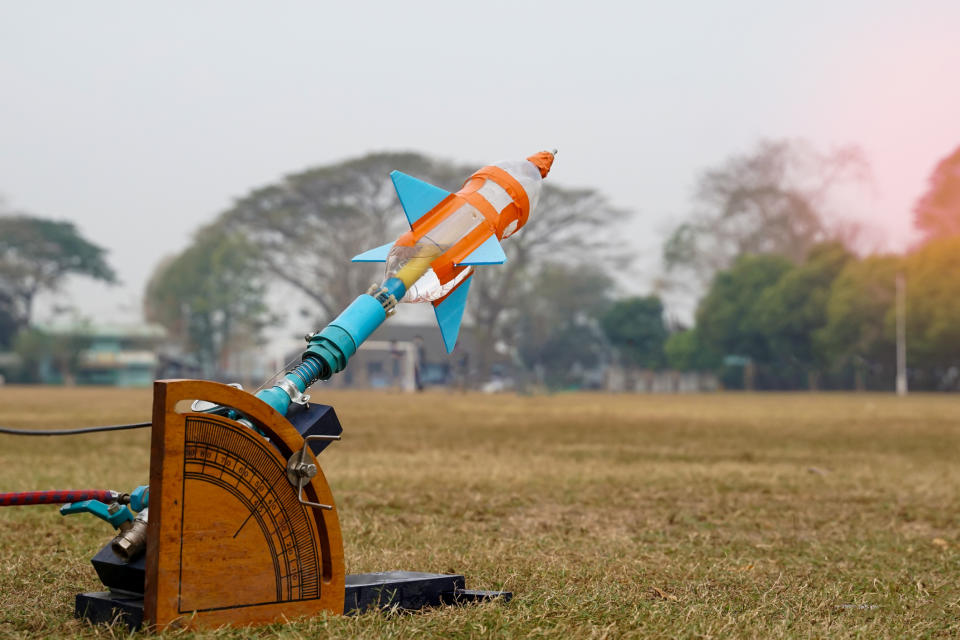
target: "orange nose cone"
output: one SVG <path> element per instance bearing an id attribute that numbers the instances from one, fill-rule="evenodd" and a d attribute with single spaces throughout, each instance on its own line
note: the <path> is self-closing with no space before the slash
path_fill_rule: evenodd
<path id="1" fill-rule="evenodd" d="M 546 177 L 550 170 L 555 156 L 555 152 L 543 151 L 526 158 L 527 160 L 533 163 L 539 170 L 542 178 Z"/>

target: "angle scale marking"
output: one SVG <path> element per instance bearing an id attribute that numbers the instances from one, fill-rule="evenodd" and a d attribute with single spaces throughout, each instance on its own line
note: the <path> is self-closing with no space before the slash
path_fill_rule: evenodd
<path id="1" fill-rule="evenodd" d="M 263 604 L 320 598 L 321 562 L 313 517 L 298 501 L 292 487 L 287 480 L 284 462 L 266 441 L 254 431 L 225 424 L 222 418 L 187 416 L 185 422 L 183 477 L 183 493 L 181 503 L 181 574 L 178 607 L 180 613 L 252 606 Z M 255 584 L 253 601 L 248 600 L 251 589 L 245 589 L 233 600 L 229 567 L 235 563 L 244 564 L 244 578 Z M 209 573 L 197 569 L 192 576 L 183 574 L 212 563 L 224 563 L 224 581 L 215 588 L 195 588 Z M 261 550 L 260 558 L 250 552 L 250 547 Z M 245 558 L 231 557 L 231 553 L 245 553 Z"/>
<path id="2" fill-rule="evenodd" d="M 155 382 L 150 478 L 151 512 L 147 535 L 144 619 L 153 629 L 254 624 L 314 615 L 321 611 L 342 613 L 345 593 L 342 539 L 336 510 L 322 511 L 301 505 L 286 473 L 287 460 L 304 445 L 301 436 L 288 421 L 250 394 L 212 382 L 193 380 Z M 180 408 L 198 399 L 235 408 L 257 425 L 257 431 L 223 416 L 184 411 Z M 335 502 L 320 468 L 305 489 L 306 498 L 326 504 Z"/>

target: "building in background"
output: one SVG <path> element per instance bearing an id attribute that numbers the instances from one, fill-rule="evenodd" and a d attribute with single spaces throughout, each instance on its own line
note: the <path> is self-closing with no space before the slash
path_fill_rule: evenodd
<path id="1" fill-rule="evenodd" d="M 40 382 L 46 384 L 103 385 L 125 387 L 148 387 L 154 381 L 158 363 L 157 350 L 166 337 L 166 331 L 158 325 L 148 324 L 116 325 L 98 325 L 78 323 L 67 325 L 63 324 L 41 325 L 36 328 L 56 343 L 70 343 L 77 346 L 77 351 L 68 363 L 52 354 L 41 357 L 37 363 L 37 374 Z"/>
<path id="2" fill-rule="evenodd" d="M 396 324 L 382 326 L 371 339 L 362 345 L 345 370 L 324 383 L 332 388 L 390 389 L 411 391 L 440 386 L 468 386 L 472 376 L 471 361 L 477 361 L 472 356 L 475 350 L 475 344 L 469 332 L 463 332 L 452 355 L 446 353 L 439 328 L 434 325 L 408 325 Z"/>

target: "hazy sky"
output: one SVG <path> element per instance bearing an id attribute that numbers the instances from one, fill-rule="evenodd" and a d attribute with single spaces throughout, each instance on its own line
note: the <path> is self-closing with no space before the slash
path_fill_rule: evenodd
<path id="1" fill-rule="evenodd" d="M 124 286 L 111 288 L 69 282 L 62 297 L 98 320 L 137 317 L 144 282 L 160 258 L 185 247 L 192 232 L 246 192 L 291 172 L 377 150 L 416 150 L 469 163 L 516 158 L 550 146 L 561 149 L 550 180 L 562 185 L 597 187 L 618 205 L 637 211 L 638 288 L 651 279 L 664 232 L 687 210 L 696 173 L 734 153 L 749 151 L 761 137 L 803 137 L 824 149 L 851 142 L 861 146 L 872 164 L 877 189 L 854 203 L 850 214 L 868 221 L 888 247 L 900 248 L 909 240 L 911 207 L 936 161 L 960 144 L 960 3 L 954 1 L 650 2 L 281 2 L 0 2 L 0 192 L 14 208 L 75 222 L 84 234 L 107 248 Z"/>

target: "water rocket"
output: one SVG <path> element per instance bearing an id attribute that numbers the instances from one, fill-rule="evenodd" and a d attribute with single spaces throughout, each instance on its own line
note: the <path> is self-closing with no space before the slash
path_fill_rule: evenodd
<path id="1" fill-rule="evenodd" d="M 452 352 L 457 339 L 474 266 L 503 264 L 507 259 L 500 242 L 524 226 L 539 197 L 542 178 L 549 172 L 554 156 L 551 152 L 542 152 L 523 161 L 500 162 L 483 168 L 471 175 L 456 195 L 398 171 L 392 171 L 391 177 L 411 229 L 394 241 L 353 257 L 354 262 L 386 262 L 386 285 L 391 285 L 389 291 L 397 296 L 400 287 L 391 278 L 401 280 L 404 292 L 398 298 L 402 302 L 432 302 L 447 352 Z"/>
<path id="2" fill-rule="evenodd" d="M 483 167 L 470 176 L 459 191 L 452 193 L 398 171 L 392 171 L 391 177 L 410 228 L 394 241 L 355 256 L 353 262 L 385 262 L 385 279 L 356 299 L 324 329 L 307 336 L 308 346 L 302 356 L 302 362 L 275 386 L 257 393 L 258 397 L 285 416 L 292 403 L 303 405 L 310 399 L 304 393 L 312 384 L 342 370 L 359 347 L 396 309 L 398 302 L 432 303 L 447 353 L 455 348 L 475 266 L 503 264 L 507 259 L 500 243 L 524 226 L 539 199 L 542 183 L 553 163 L 555 152 L 542 151 L 524 160 L 499 162 Z"/>

